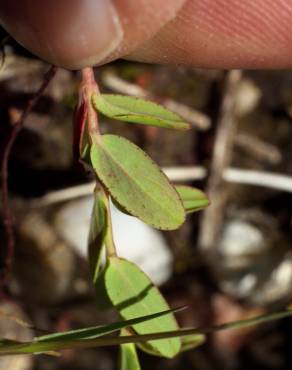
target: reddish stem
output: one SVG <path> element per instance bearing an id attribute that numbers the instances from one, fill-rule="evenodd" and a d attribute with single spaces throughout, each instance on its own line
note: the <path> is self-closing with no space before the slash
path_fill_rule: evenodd
<path id="1" fill-rule="evenodd" d="M 82 70 L 82 82 L 81 87 L 84 92 L 83 97 L 85 100 L 85 104 L 87 108 L 87 112 L 88 132 L 92 143 L 97 143 L 100 138 L 100 132 L 99 127 L 98 116 L 92 104 L 92 96 L 95 94 L 100 94 L 99 88 L 95 79 L 93 68 L 87 67 Z"/>
<path id="2" fill-rule="evenodd" d="M 56 74 L 57 68 L 58 67 L 52 66 L 45 75 L 42 83 L 40 87 L 28 102 L 20 117 L 14 124 L 6 144 L 4 150 L 1 162 L 1 180 L 2 198 L 3 220 L 7 243 L 3 266 L 0 276 L 0 289 L 3 290 L 3 288 L 7 286 L 11 276 L 15 244 L 13 225 L 13 216 L 10 207 L 9 202 L 8 179 L 8 164 L 10 155 L 14 144 L 19 133 L 23 127 L 25 120 L 43 94 L 45 90 Z"/>

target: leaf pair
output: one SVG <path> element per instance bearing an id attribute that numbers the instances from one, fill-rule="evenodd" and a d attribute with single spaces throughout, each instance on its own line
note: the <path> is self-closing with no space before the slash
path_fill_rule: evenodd
<path id="1" fill-rule="evenodd" d="M 108 257 L 106 265 L 100 275 L 95 275 L 96 293 L 97 306 L 102 309 L 114 307 L 123 319 L 128 320 L 138 315 L 145 316 L 151 315 L 158 311 L 169 311 L 168 315 L 140 323 L 141 322 L 131 325 L 135 332 L 139 334 L 158 333 L 170 330 L 177 330 L 179 329 L 174 316 L 159 290 L 139 267 L 127 260 L 116 257 Z M 141 344 L 138 345 L 145 351 L 157 355 L 169 358 L 173 357 L 185 348 L 179 338 L 163 340 Z M 92 239 L 97 240 L 99 244 L 95 244 L 96 253 L 90 255 L 90 265 L 93 266 L 96 262 L 96 268 L 93 270 L 95 274 L 100 270 L 100 255 L 103 249 L 104 238 L 100 237 L 104 235 L 108 232 L 107 225 L 104 221 L 104 215 L 100 219 L 100 223 L 97 227 L 93 227 L 92 230 L 99 230 L 100 236 Z M 103 202 L 97 198 L 94 208 L 95 212 L 103 215 L 102 211 L 104 206 Z M 192 339 L 192 343 L 197 345 L 201 344 L 204 339 L 202 336 L 196 336 Z M 98 221 L 93 213 L 93 223 Z M 127 347 L 123 351 L 134 351 Z M 90 250 L 95 246 L 90 245 Z"/>
<path id="2" fill-rule="evenodd" d="M 157 228 L 170 230 L 178 228 L 184 221 L 185 217 L 185 212 L 180 199 L 176 191 L 170 184 L 166 176 L 162 173 L 158 167 L 141 149 L 124 138 L 113 135 L 103 135 L 99 144 L 93 145 L 91 151 L 91 161 L 94 168 L 99 179 L 111 195 L 128 213 Z"/>
<path id="3" fill-rule="evenodd" d="M 99 276 L 101 255 L 107 234 L 109 233 L 107 219 L 109 210 L 106 209 L 102 193 L 96 192 L 95 202 L 93 210 L 90 235 L 89 240 L 89 258 L 96 290 L 97 307 L 103 308 L 115 307 L 123 319 L 127 320 L 137 316 L 146 316 L 154 314 L 158 311 L 168 311 L 169 314 L 146 321 L 142 323 L 138 322 L 131 325 L 135 332 L 139 334 L 158 333 L 170 330 L 177 330 L 179 329 L 175 319 L 167 303 L 157 288 L 140 268 L 127 260 L 116 257 L 108 257 L 106 265 Z M 140 347 L 147 352 L 168 358 L 173 357 L 180 352 L 182 348 L 182 344 L 179 338 L 163 340 L 141 344 Z M 133 354 L 133 348 L 125 346 L 124 351 L 129 351 Z M 200 345 L 203 337 L 199 337 Z M 194 342 L 197 343 L 197 337 Z"/>
<path id="4" fill-rule="evenodd" d="M 178 193 L 156 164 L 150 159 L 148 155 L 135 145 L 124 138 L 113 135 L 103 135 L 99 144 L 93 145 L 91 151 L 91 161 L 94 168 L 99 179 L 116 201 L 119 204 L 130 214 L 139 218 L 146 223 L 159 229 L 168 230 L 172 230 L 178 228 L 185 221 L 185 208 L 187 212 L 203 208 L 208 205 L 208 201 L 205 195 L 198 190 L 187 187 L 177 187 Z"/>
<path id="5" fill-rule="evenodd" d="M 161 311 L 170 313 L 166 315 L 153 316 L 152 320 L 141 322 L 132 322 L 130 326 L 139 334 L 157 333 L 169 330 L 177 330 L 179 329 L 175 319 L 168 305 L 157 288 L 140 268 L 127 260 L 116 257 L 107 256 L 107 261 L 105 266 L 100 273 L 100 267 L 101 255 L 104 247 L 104 243 L 108 240 L 108 235 L 111 231 L 109 226 L 111 222 L 107 222 L 109 210 L 104 201 L 104 195 L 100 192 L 96 192 L 89 237 L 89 258 L 93 280 L 95 282 L 96 290 L 97 308 L 104 309 L 114 307 L 125 321 L 126 320 L 139 316 L 147 317 Z M 141 344 L 142 349 L 166 357 L 172 357 L 179 353 L 181 346 L 181 341 L 178 337 L 174 339 L 164 340 Z M 129 347 L 125 347 L 122 351 L 126 352 L 130 351 L 129 355 L 133 356 L 133 348 Z"/>

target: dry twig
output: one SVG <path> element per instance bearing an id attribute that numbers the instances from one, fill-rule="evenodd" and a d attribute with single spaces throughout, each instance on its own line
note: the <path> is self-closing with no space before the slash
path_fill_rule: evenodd
<path id="1" fill-rule="evenodd" d="M 223 179 L 228 182 L 261 187 L 292 193 L 292 177 L 275 173 L 235 168 L 226 168 L 223 174 Z M 68 201 L 93 194 L 96 183 L 94 181 L 89 183 L 75 186 L 52 192 L 50 192 L 41 198 L 34 199 L 31 204 L 32 207 L 42 207 Z M 203 180 L 207 175 L 207 170 L 203 167 L 174 167 L 162 168 L 172 182 L 177 183 L 181 182 L 185 183 Z"/>
<path id="2" fill-rule="evenodd" d="M 227 73 L 225 91 L 218 121 L 212 160 L 210 172 L 210 176 L 207 188 L 207 192 L 211 199 L 212 205 L 204 212 L 201 224 L 199 239 L 199 244 L 201 248 L 208 251 L 212 248 L 219 234 L 223 220 L 223 217 L 227 194 L 223 180 L 223 174 L 225 170 L 230 164 L 234 138 L 236 127 L 236 98 L 239 85 L 242 75 L 241 70 L 234 70 Z"/>
<path id="3" fill-rule="evenodd" d="M 46 74 L 39 89 L 28 102 L 19 119 L 14 123 L 3 152 L 1 163 L 1 180 L 2 198 L 3 220 L 7 241 L 6 251 L 2 267 L 0 278 L 0 286 L 2 289 L 6 286 L 10 279 L 13 259 L 15 242 L 13 228 L 13 219 L 11 210 L 9 204 L 8 179 L 8 163 L 11 152 L 16 139 L 24 124 L 25 120 L 44 92 L 50 82 L 55 76 L 57 68 L 53 65 Z"/>
<path id="4" fill-rule="evenodd" d="M 282 155 L 279 149 L 274 145 L 270 143 L 264 141 L 254 136 L 247 134 L 240 133 L 236 136 L 235 141 L 235 145 L 243 150 L 250 155 L 252 155 L 257 160 L 259 160 L 268 164 L 276 165 L 281 163 L 282 159 Z"/>

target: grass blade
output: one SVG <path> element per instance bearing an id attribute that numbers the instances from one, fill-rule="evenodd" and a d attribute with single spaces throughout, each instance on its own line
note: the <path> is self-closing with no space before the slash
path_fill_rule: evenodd
<path id="1" fill-rule="evenodd" d="M 169 338 L 182 337 L 198 334 L 208 334 L 219 331 L 262 324 L 272 321 L 281 319 L 292 316 L 292 310 L 285 310 L 287 311 L 278 312 L 260 316 L 253 318 L 234 322 L 226 323 L 205 328 L 183 329 L 175 331 L 139 335 L 116 337 L 104 337 L 93 339 L 75 340 L 44 342 L 35 342 L 18 344 L 4 345 L 0 346 L 0 355 L 11 355 L 33 353 L 42 353 L 52 351 L 57 351 L 63 349 L 77 349 L 104 346 L 110 346 L 119 345 L 127 343 L 137 343 L 146 342 L 150 340 L 156 340 Z"/>

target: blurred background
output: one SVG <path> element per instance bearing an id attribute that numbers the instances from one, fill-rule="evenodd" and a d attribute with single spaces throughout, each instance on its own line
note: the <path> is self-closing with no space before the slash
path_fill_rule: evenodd
<path id="1" fill-rule="evenodd" d="M 188 305 L 189 309 L 177 315 L 181 326 L 207 326 L 233 320 L 240 320 L 287 307 L 292 301 L 292 211 L 292 72 L 197 70 L 175 66 L 158 66 L 119 61 L 97 69 L 96 76 L 103 92 L 126 94 L 151 99 L 165 105 L 185 118 L 193 126 L 189 132 L 180 132 L 133 125 L 101 118 L 101 131 L 125 136 L 143 148 L 161 166 L 173 182 L 195 186 L 207 192 L 212 205 L 205 211 L 190 216 L 179 231 L 163 233 L 155 230 L 113 208 L 114 233 L 120 255 L 138 263 L 159 286 L 172 307 Z M 83 170 L 72 157 L 72 119 L 80 78 L 79 73 L 59 70 L 53 82 L 27 119 L 14 148 L 9 165 L 9 179 L 10 199 L 16 227 L 16 243 L 14 272 L 7 292 L 1 292 L 0 311 L 0 336 L 20 340 L 30 340 L 35 333 L 22 322 L 28 323 L 41 331 L 58 331 L 111 322 L 118 319 L 114 312 L 97 312 L 86 260 L 86 242 L 92 204 L 93 176 Z M 172 360 L 165 360 L 141 354 L 142 369 L 234 370 L 292 369 L 291 341 L 292 337 L 292 320 L 286 319 L 259 327 L 222 332 L 209 337 L 207 343 Z M 5 59 L 0 74 L 0 149 L 2 154 L 11 126 L 40 84 L 49 66 L 33 57 L 9 39 L 5 47 Z M 93 370 L 110 370 L 116 368 L 118 349 L 100 349 L 65 351 L 61 357 L 33 356 L 0 358 L 0 370 Z M 6 239 L 2 222 L 0 229 L 1 266 L 3 262 Z"/>

